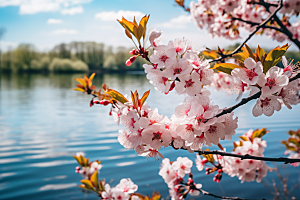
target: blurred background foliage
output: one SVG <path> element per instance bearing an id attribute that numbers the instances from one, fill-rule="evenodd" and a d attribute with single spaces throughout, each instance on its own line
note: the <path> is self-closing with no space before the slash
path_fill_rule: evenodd
<path id="1" fill-rule="evenodd" d="M 114 48 L 110 46 L 106 46 L 102 43 L 90 42 L 72 42 L 68 44 L 64 43 L 57 45 L 49 52 L 39 52 L 32 44 L 21 44 L 15 49 L 11 49 L 1 53 L 0 66 L 0 71 L 11 72 L 81 72 L 85 71 L 108 72 L 138 71 L 143 70 L 142 66 L 145 62 L 143 59 L 139 58 L 129 67 L 125 65 L 126 60 L 130 57 L 129 51 L 133 49 L 131 48 L 120 47 Z"/>
<path id="2" fill-rule="evenodd" d="M 131 66 L 126 66 L 125 63 L 130 56 L 129 52 L 132 48 L 106 46 L 102 43 L 90 42 L 72 42 L 68 44 L 64 43 L 57 45 L 49 52 L 40 52 L 31 44 L 21 44 L 15 49 L 11 49 L 1 53 L 0 56 L 0 71 L 5 72 L 57 72 L 61 73 L 66 72 L 84 72 L 88 71 L 99 72 L 113 72 L 136 71 L 142 71 L 144 70 L 142 66 L 146 61 L 139 56 Z M 300 61 L 300 56 L 299 52 L 293 51 L 287 51 L 285 55 L 288 59 L 293 59 L 296 61 Z M 233 50 L 240 44 L 235 44 L 224 49 L 226 50 Z M 277 66 L 282 67 L 281 61 Z M 266 53 L 271 50 L 265 49 Z"/>

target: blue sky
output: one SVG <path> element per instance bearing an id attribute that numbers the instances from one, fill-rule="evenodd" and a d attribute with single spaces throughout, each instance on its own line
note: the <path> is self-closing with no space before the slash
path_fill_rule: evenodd
<path id="1" fill-rule="evenodd" d="M 14 47 L 21 43 L 29 43 L 34 44 L 37 49 L 41 51 L 46 51 L 63 42 L 67 43 L 74 41 L 93 41 L 105 43 L 107 45 L 128 47 L 133 46 L 130 40 L 126 37 L 122 28 L 116 20 L 123 14 L 128 20 L 132 20 L 132 16 L 136 15 L 138 20 L 145 14 L 150 14 L 150 19 L 148 23 L 149 28 L 154 27 L 163 31 L 162 40 L 165 43 L 176 38 L 184 37 L 191 40 L 200 48 L 206 47 L 215 48 L 216 46 L 225 47 L 243 40 L 230 41 L 223 38 L 211 38 L 205 30 L 198 29 L 190 19 L 189 14 L 176 5 L 173 0 L 150 0 L 146 1 L 138 0 L 0 0 L 0 27 L 4 27 L 6 31 L 1 41 L 0 46 L 1 50 L 6 50 L 9 46 Z M 283 43 L 276 42 L 266 37 L 256 36 L 248 43 L 253 46 L 258 45 L 271 48 Z M 242 33 L 243 38 L 247 37 L 247 33 Z"/>

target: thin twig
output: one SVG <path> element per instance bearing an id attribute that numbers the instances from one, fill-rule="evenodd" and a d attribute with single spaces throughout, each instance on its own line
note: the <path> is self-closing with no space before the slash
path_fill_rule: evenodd
<path id="1" fill-rule="evenodd" d="M 240 18 L 232 17 L 233 20 L 235 20 L 243 22 L 251 25 L 252 26 L 257 26 L 261 24 L 259 23 L 258 23 L 250 21 L 244 20 Z M 262 26 L 261 28 L 265 28 L 272 29 L 277 31 L 282 32 L 282 29 L 278 28 L 279 27 L 264 25 L 266 26 Z"/>
<path id="2" fill-rule="evenodd" d="M 263 198 L 264 199 L 248 199 L 236 197 L 230 197 L 218 195 L 211 193 L 199 188 L 196 188 L 196 186 L 194 184 L 190 185 L 185 181 L 183 180 L 180 182 L 185 185 L 191 187 L 189 188 L 193 190 L 197 190 L 199 191 L 204 195 L 211 196 L 217 198 L 223 199 L 238 200 L 267 200 Z"/>
<path id="3" fill-rule="evenodd" d="M 223 110 L 223 111 L 215 116 L 215 117 L 219 117 L 225 114 L 231 113 L 232 111 L 241 106 L 245 104 L 254 99 L 256 99 L 260 97 L 261 95 L 261 91 L 260 91 L 255 94 L 247 98 L 244 98 L 238 103 L 233 106 Z M 300 78 L 300 73 L 299 73 L 294 77 L 289 79 L 289 82 L 291 82 L 299 78 Z"/>
<path id="4" fill-rule="evenodd" d="M 230 57 L 239 51 L 241 51 L 240 50 L 248 40 L 249 40 L 257 33 L 259 29 L 263 27 L 275 16 L 276 16 L 277 12 L 282 8 L 283 4 L 283 0 L 280 0 L 280 2 L 278 6 L 275 11 L 271 14 L 261 23 L 256 27 L 254 31 L 250 33 L 250 35 L 246 38 L 244 42 L 239 45 L 234 51 L 229 54 L 223 55 L 220 57 L 209 62 L 215 62 L 220 61 L 225 58 Z"/>
<path id="5" fill-rule="evenodd" d="M 204 190 L 200 189 L 199 189 L 195 188 L 202 193 L 204 195 L 211 196 L 217 198 L 223 199 L 238 200 L 259 200 L 257 199 L 248 199 L 236 197 L 230 197 L 222 196 L 210 193 Z M 267 200 L 263 198 L 264 199 L 259 199 L 262 200 Z"/>
<path id="6" fill-rule="evenodd" d="M 293 35 L 282 22 L 277 16 L 274 16 L 274 20 L 275 20 L 282 30 L 282 34 L 283 32 L 289 39 L 290 40 L 295 44 L 296 44 L 299 49 L 300 49 L 300 41 L 293 37 Z"/>
<path id="7" fill-rule="evenodd" d="M 248 155 L 250 154 L 241 155 L 230 153 L 223 152 L 219 151 L 210 151 L 201 150 L 197 151 L 194 152 L 198 152 L 199 154 L 203 154 L 205 155 L 210 154 L 214 154 L 224 156 L 237 157 L 243 159 L 241 160 L 248 159 L 258 160 L 267 161 L 280 162 L 284 162 L 284 164 L 291 163 L 300 162 L 300 159 L 292 159 L 283 157 L 275 158 L 264 157 L 254 156 Z"/>

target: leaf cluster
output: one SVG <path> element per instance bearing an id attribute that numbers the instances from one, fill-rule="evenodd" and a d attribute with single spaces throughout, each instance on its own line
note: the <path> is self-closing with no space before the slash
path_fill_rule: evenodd
<path id="1" fill-rule="evenodd" d="M 233 152 L 237 147 L 242 146 L 243 146 L 243 142 L 246 141 L 248 141 L 253 142 L 254 138 L 261 138 L 266 134 L 270 132 L 271 131 L 269 131 L 265 128 L 260 128 L 262 129 L 257 129 L 253 131 L 252 135 L 249 137 L 248 137 L 244 135 L 238 137 L 241 139 L 241 140 L 237 142 L 233 142 L 234 147 Z"/>
<path id="2" fill-rule="evenodd" d="M 297 131 L 290 130 L 288 133 L 291 137 L 290 137 L 285 141 L 281 141 L 282 144 L 285 145 L 286 149 L 292 151 L 299 153 L 300 151 L 300 129 Z"/>
<path id="3" fill-rule="evenodd" d="M 141 46 L 141 42 L 140 41 L 143 36 L 143 40 L 145 39 L 146 35 L 147 27 L 147 23 L 150 16 L 151 15 L 145 15 L 140 21 L 138 25 L 137 23 L 134 16 L 134 18 L 133 22 L 131 22 L 127 20 L 123 17 L 122 16 L 122 20 L 116 20 L 124 27 L 126 36 L 132 40 L 132 35 L 135 37 L 139 44 L 139 46 Z"/>
<path id="4" fill-rule="evenodd" d="M 266 74 L 268 70 L 272 67 L 277 65 L 280 60 L 290 46 L 290 45 L 286 44 L 282 46 L 278 46 L 270 51 L 267 55 L 264 50 L 258 45 L 254 53 L 251 49 L 246 43 L 245 46 L 241 48 L 241 52 L 234 54 L 232 57 L 236 59 L 239 65 L 230 63 L 217 63 L 211 68 L 219 72 L 223 72 L 228 74 L 231 75 L 231 71 L 236 68 L 245 68 L 244 63 L 245 60 L 250 57 L 256 61 L 257 62 L 261 62 L 263 66 L 263 72 Z M 206 52 L 204 53 L 210 56 L 216 57 L 216 52 L 210 52 L 208 53 Z"/>

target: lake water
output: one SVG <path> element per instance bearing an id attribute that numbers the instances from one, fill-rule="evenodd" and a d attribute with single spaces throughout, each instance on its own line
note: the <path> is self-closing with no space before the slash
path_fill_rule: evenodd
<path id="1" fill-rule="evenodd" d="M 90 160 L 102 160 L 103 167 L 100 172 L 100 179 L 105 178 L 113 186 L 119 183 L 119 179 L 130 177 L 139 187 L 137 192 L 150 195 L 153 190 L 160 192 L 164 198 L 168 198 L 168 189 L 164 181 L 158 174 L 161 161 L 149 160 L 138 156 L 133 150 L 126 150 L 118 143 L 117 138 L 119 128 L 108 114 L 111 108 L 96 105 L 90 109 L 89 105 L 90 97 L 79 92 L 72 91 L 76 84 L 75 77 L 83 77 L 83 74 L 22 74 L 1 74 L 0 97 L 0 199 L 98 199 L 95 195 L 82 192 L 76 185 L 80 184 L 81 176 L 75 173 L 76 162 L 72 157 L 76 152 L 83 151 Z M 238 136 L 250 129 L 266 127 L 272 131 L 263 137 L 268 143 L 264 156 L 275 157 L 284 156 L 285 147 L 279 141 L 288 139 L 287 131 L 300 129 L 300 106 L 295 106 L 291 111 L 285 107 L 270 118 L 263 116 L 255 118 L 251 115 L 251 111 L 255 101 L 237 109 L 235 113 L 239 118 L 237 134 L 233 139 L 238 140 Z M 225 175 L 219 184 L 212 181 L 213 176 L 206 176 L 204 172 L 198 172 L 194 164 L 192 169 L 196 182 L 203 184 L 203 189 L 219 195 L 236 196 L 243 198 L 268 199 L 274 199 L 273 179 L 280 190 L 284 189 L 276 172 L 268 172 L 268 176 L 263 179 L 264 184 L 254 182 L 241 184 L 237 177 L 232 178 Z M 96 75 L 93 84 L 99 88 L 104 81 L 111 88 L 126 94 L 137 89 L 140 94 L 151 88 L 150 96 L 147 101 L 151 107 L 158 107 L 159 113 L 171 116 L 174 112 L 174 108 L 183 100 L 183 96 L 178 96 L 173 92 L 167 96 L 157 92 L 142 74 L 104 75 Z M 300 200 L 300 188 L 295 188 L 300 182 L 300 169 L 287 165 L 277 164 L 282 175 L 287 178 L 288 191 L 292 190 L 289 197 L 294 196 Z M 214 103 L 224 107 L 228 107 L 234 104 L 234 97 L 229 97 L 224 93 L 214 92 L 211 97 Z M 179 156 L 187 156 L 194 161 L 195 155 L 182 150 L 176 151 L 170 147 L 161 150 L 164 156 L 174 160 Z M 230 152 L 232 149 L 232 141 L 222 141 L 222 145 Z M 215 199 L 206 196 L 201 199 Z M 274 167 L 274 163 L 266 163 L 270 166 Z"/>

